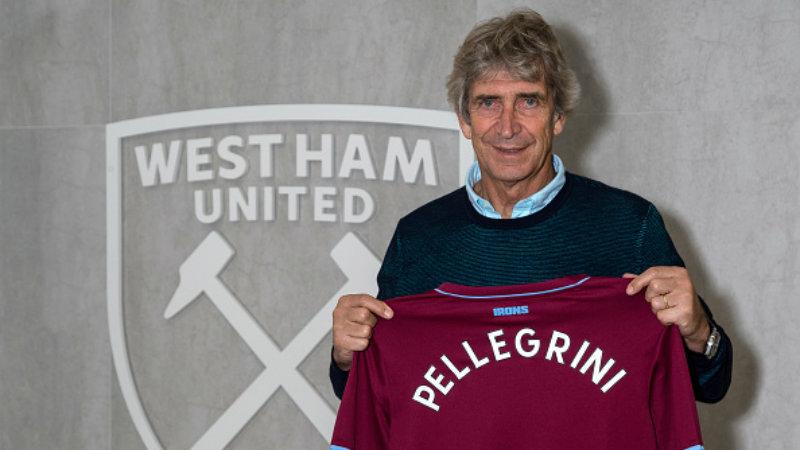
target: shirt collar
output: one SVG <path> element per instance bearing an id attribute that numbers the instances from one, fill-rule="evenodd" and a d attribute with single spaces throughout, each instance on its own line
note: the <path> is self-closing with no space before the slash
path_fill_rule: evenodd
<path id="1" fill-rule="evenodd" d="M 546 186 L 529 197 L 523 199 L 516 203 L 512 211 L 511 218 L 518 218 L 530 215 L 544 208 L 558 193 L 565 183 L 565 171 L 563 163 L 557 155 L 552 154 L 553 165 L 556 175 Z M 500 219 L 501 215 L 494 209 L 490 202 L 476 194 L 473 187 L 481 178 L 480 168 L 476 160 L 474 161 L 468 170 L 466 181 L 466 189 L 470 202 L 477 212 L 482 215 L 489 218 Z"/>

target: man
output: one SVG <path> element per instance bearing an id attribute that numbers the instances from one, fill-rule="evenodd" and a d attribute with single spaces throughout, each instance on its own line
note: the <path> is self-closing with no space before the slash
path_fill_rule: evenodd
<path id="1" fill-rule="evenodd" d="M 567 118 L 577 101 L 579 89 L 574 74 L 567 66 L 555 36 L 541 16 L 530 10 L 518 10 L 502 18 L 495 18 L 475 26 L 459 49 L 448 82 L 448 98 L 456 111 L 463 135 L 472 141 L 477 161 L 470 169 L 465 186 L 418 209 L 399 221 L 378 276 L 378 299 L 362 294 L 342 296 L 333 313 L 333 346 L 330 376 L 336 395 L 341 398 L 354 353 L 366 349 L 377 318 L 391 319 L 393 311 L 380 300 L 431 290 L 443 282 L 485 286 L 530 283 L 579 273 L 631 278 L 627 291 L 630 296 L 643 290 L 653 312 L 662 323 L 677 325 L 684 342 L 696 400 L 714 403 L 723 398 L 731 382 L 732 344 L 694 288 L 693 283 L 674 247 L 654 206 L 639 196 L 566 171 L 560 159 L 552 153 L 552 139 L 563 131 Z"/>

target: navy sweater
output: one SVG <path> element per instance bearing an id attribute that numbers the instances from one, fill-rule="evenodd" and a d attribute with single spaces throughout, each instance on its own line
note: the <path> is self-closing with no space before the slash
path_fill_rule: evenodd
<path id="1" fill-rule="evenodd" d="M 493 219 L 482 216 L 470 204 L 465 188 L 458 189 L 419 208 L 400 220 L 388 248 L 378 276 L 379 300 L 424 292 L 446 282 L 478 286 L 491 286 L 530 283 L 577 274 L 618 277 L 627 272 L 639 274 L 651 266 L 684 266 L 664 226 L 661 216 L 651 203 L 632 193 L 608 186 L 600 182 L 567 172 L 565 184 L 554 199 L 540 211 L 525 217 L 513 219 Z M 717 403 L 725 394 L 730 384 L 732 364 L 732 345 L 724 330 L 717 325 L 722 337 L 718 354 L 712 360 L 686 349 L 696 400 Z M 332 360 L 329 375 L 336 395 L 341 399 L 349 372 L 341 370 Z M 702 304 L 713 324 L 713 316 L 701 297 Z"/>

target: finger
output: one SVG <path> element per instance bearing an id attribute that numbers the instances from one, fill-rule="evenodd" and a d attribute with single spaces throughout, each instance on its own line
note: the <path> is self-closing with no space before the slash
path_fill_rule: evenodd
<path id="1" fill-rule="evenodd" d="M 675 306 L 665 295 L 658 295 L 649 300 L 652 311 L 655 313 Z"/>
<path id="2" fill-rule="evenodd" d="M 677 284 L 675 280 L 671 278 L 656 278 L 649 283 L 645 291 L 645 297 L 647 301 L 651 301 L 657 297 L 667 295 L 673 292 L 677 286 Z"/>
<path id="3" fill-rule="evenodd" d="M 368 295 L 362 295 L 357 298 L 355 306 L 360 306 L 370 310 L 374 314 L 384 318 L 389 319 L 393 317 L 393 311 L 386 303 Z"/>
<path id="4" fill-rule="evenodd" d="M 672 307 L 673 308 L 664 309 L 655 313 L 656 317 L 662 324 L 667 325 L 678 324 L 681 317 L 682 312 L 678 308 Z"/>
<path id="5" fill-rule="evenodd" d="M 354 338 L 361 339 L 365 339 L 369 340 L 371 338 L 372 334 L 373 327 L 371 326 L 354 323 L 350 323 L 346 330 L 347 336 Z"/>
<path id="6" fill-rule="evenodd" d="M 632 280 L 626 288 L 626 294 L 631 295 L 638 293 L 642 288 L 646 286 L 654 279 L 664 276 L 664 270 L 667 267 L 661 266 L 656 266 L 649 268 Z"/>
<path id="7" fill-rule="evenodd" d="M 366 325 L 373 327 L 377 322 L 377 316 L 368 309 L 364 307 L 354 307 L 349 309 L 346 315 L 347 321 L 351 323 Z"/>
<path id="8" fill-rule="evenodd" d="M 391 319 L 394 315 L 394 311 L 386 303 L 379 300 L 373 297 L 364 298 L 364 302 L 363 306 L 369 310 L 385 319 Z"/>
<path id="9" fill-rule="evenodd" d="M 348 336 L 343 339 L 343 344 L 342 348 L 346 350 L 353 351 L 362 351 L 366 349 L 369 343 L 369 339 L 355 337 L 351 336 Z"/>
<path id="10" fill-rule="evenodd" d="M 622 275 L 623 278 L 634 278 L 638 276 L 637 274 L 629 273 L 628 274 L 627 272 Z"/>
<path id="11" fill-rule="evenodd" d="M 364 349 L 369 341 L 369 339 L 355 336 L 350 336 L 345 332 L 337 337 L 334 341 L 334 351 L 349 358 L 349 354 L 355 351 L 360 351 Z"/>

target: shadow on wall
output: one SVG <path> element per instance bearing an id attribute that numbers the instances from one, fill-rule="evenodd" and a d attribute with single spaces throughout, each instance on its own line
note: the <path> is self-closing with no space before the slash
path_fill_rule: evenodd
<path id="1" fill-rule="evenodd" d="M 581 88 L 581 96 L 578 105 L 569 117 L 564 132 L 557 139 L 558 155 L 563 158 L 570 172 L 581 174 L 588 173 L 583 166 L 583 153 L 591 150 L 597 135 L 607 123 L 609 106 L 606 90 L 592 61 L 585 52 L 587 45 L 580 35 L 566 25 L 553 25 L 554 31 L 561 45 L 568 63 L 577 75 Z"/>
<path id="2" fill-rule="evenodd" d="M 689 236 L 678 215 L 671 212 L 660 210 L 668 230 L 690 273 L 696 289 L 708 304 L 717 320 L 725 329 L 734 344 L 734 365 L 731 388 L 726 396 L 720 403 L 713 405 L 698 404 L 703 435 L 706 446 L 711 449 L 743 450 L 735 431 L 735 424 L 753 405 L 760 380 L 759 367 L 753 351 L 744 340 L 739 340 L 738 321 L 733 310 L 727 306 L 733 297 L 734 292 L 726 292 L 713 285 L 712 278 L 700 264 L 701 260 L 694 250 L 694 240 Z M 558 152 L 571 172 L 581 174 L 588 172 L 583 165 L 584 155 L 592 149 L 597 135 L 608 122 L 609 101 L 603 80 L 585 51 L 588 46 L 585 39 L 566 24 L 557 24 L 553 26 L 568 62 L 576 73 L 582 88 L 581 100 L 569 120 L 565 131 L 558 139 Z"/>
<path id="3" fill-rule="evenodd" d="M 705 443 L 709 449 L 720 449 L 743 450 L 735 425 L 755 403 L 757 388 L 761 383 L 760 369 L 755 353 L 746 340 L 737 338 L 741 334 L 738 330 L 739 319 L 728 305 L 732 303 L 735 293 L 713 285 L 713 278 L 701 263 L 701 259 L 695 251 L 696 245 L 691 244 L 695 241 L 687 232 L 678 216 L 670 211 L 661 211 L 666 227 L 686 265 L 696 289 L 710 307 L 716 321 L 723 327 L 733 343 L 734 353 L 734 360 L 731 386 L 726 396 L 720 403 L 712 405 L 698 404 L 702 429 Z"/>

